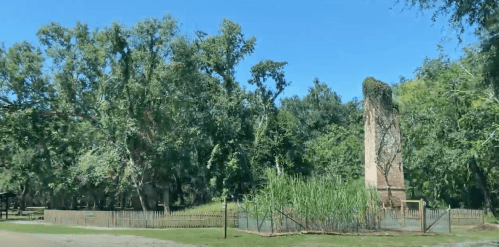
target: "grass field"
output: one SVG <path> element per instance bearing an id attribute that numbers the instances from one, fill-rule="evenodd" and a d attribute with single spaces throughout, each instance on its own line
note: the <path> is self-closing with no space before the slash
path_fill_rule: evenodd
<path id="1" fill-rule="evenodd" d="M 49 225 L 23 224 L 18 224 L 7 221 L 0 221 L 0 230 L 10 231 L 22 233 L 53 234 L 100 234 L 123 235 L 133 235 L 164 240 L 168 240 L 180 243 L 210 246 L 236 246 L 240 247 L 251 246 L 416 246 L 447 243 L 471 241 L 476 241 L 499 240 L 499 230 L 488 230 L 478 231 L 470 230 L 470 227 L 454 227 L 452 234 L 433 236 L 341 236 L 319 235 L 301 235 L 274 237 L 263 237 L 238 231 L 234 229 L 228 229 L 228 235 L 227 239 L 223 239 L 223 229 L 180 229 L 158 230 L 107 230 L 85 229 L 73 227 Z"/>
<path id="2" fill-rule="evenodd" d="M 19 216 L 12 214 L 9 213 L 8 219 L 9 221 L 12 220 L 28 220 L 30 219 L 29 216 Z M 5 214 L 3 214 L 1 220 L 0 218 L 0 222 L 6 220 L 5 218 Z M 40 217 L 44 215 L 35 215 L 37 216 L 35 217 Z M 32 216 L 33 219 L 35 216 Z"/>
<path id="3" fill-rule="evenodd" d="M 499 224 L 499 218 L 496 218 L 492 216 L 487 215 L 486 217 L 485 215 L 485 222 L 488 223 L 495 224 Z"/>
<path id="4" fill-rule="evenodd" d="M 199 206 L 198 206 L 191 208 L 186 209 L 182 211 L 178 211 L 179 213 L 192 214 L 207 214 L 217 212 L 221 212 L 222 210 L 222 204 L 220 203 L 211 203 Z M 227 203 L 228 212 L 236 212 L 238 207 L 236 203 Z"/>

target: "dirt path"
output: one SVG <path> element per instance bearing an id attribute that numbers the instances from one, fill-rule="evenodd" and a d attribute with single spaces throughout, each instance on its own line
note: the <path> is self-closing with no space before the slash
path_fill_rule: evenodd
<path id="1" fill-rule="evenodd" d="M 75 235 L 53 234 L 33 234 L 19 233 L 4 231 L 0 231 L 0 246 L 19 247 L 89 247 L 87 246 L 96 247 L 117 247 L 126 246 L 167 247 L 195 247 L 192 245 L 186 245 L 168 241 L 146 238 L 137 236 L 119 235 L 120 236 L 112 235 Z"/>
<path id="2" fill-rule="evenodd" d="M 478 242 L 468 242 L 456 243 L 444 245 L 436 245 L 430 247 L 499 247 L 499 241 L 480 241 Z"/>

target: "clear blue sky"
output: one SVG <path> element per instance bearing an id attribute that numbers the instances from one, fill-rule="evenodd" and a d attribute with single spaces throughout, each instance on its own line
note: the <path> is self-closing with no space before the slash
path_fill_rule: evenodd
<path id="1" fill-rule="evenodd" d="M 4 41 L 6 48 L 24 39 L 37 45 L 36 30 L 53 20 L 67 27 L 73 27 L 78 19 L 93 28 L 109 26 L 115 19 L 129 26 L 142 19 L 154 17 L 160 18 L 168 12 L 181 22 L 181 32 L 194 38 L 194 31 L 199 29 L 215 35 L 223 18 L 227 18 L 241 25 L 246 37 L 255 36 L 257 40 L 255 52 L 240 63 L 237 69 L 236 80 L 247 86 L 251 66 L 264 59 L 272 59 L 276 61 L 285 61 L 289 63 L 285 68 L 287 81 L 292 81 L 292 85 L 284 91 L 284 98 L 294 95 L 305 96 L 315 76 L 342 96 L 343 103 L 355 97 L 362 98 L 361 82 L 365 77 L 372 76 L 389 84 L 399 81 L 399 75 L 412 79 L 414 70 L 421 65 L 425 57 L 434 58 L 438 56 L 437 45 L 446 34 L 455 37 L 452 33 L 443 33 L 441 29 L 448 26 L 446 18 L 440 18 L 432 27 L 431 12 L 416 17 L 416 9 L 401 11 L 404 5 L 399 4 L 390 12 L 395 0 L 298 1 L 294 0 L 280 1 L 195 0 L 172 1 L 159 0 L 123 1 L 87 0 L 59 1 L 51 0 L 9 1 L 5 0 L 0 2 L 0 42 Z M 457 47 L 457 41 L 454 37 L 451 42 L 443 43 L 445 53 L 456 59 L 461 55 L 461 47 Z M 470 33 L 464 36 L 464 44 L 477 41 Z"/>

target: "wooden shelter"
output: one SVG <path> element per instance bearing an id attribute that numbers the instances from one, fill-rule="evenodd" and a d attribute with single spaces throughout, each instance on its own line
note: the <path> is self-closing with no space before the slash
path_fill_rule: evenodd
<path id="1" fill-rule="evenodd" d="M 5 208 L 6 218 L 7 220 L 8 218 L 9 198 L 17 196 L 16 195 L 16 194 L 9 192 L 1 192 L 0 195 L 0 219 L 2 218 L 3 204 L 4 201 L 6 206 Z"/>

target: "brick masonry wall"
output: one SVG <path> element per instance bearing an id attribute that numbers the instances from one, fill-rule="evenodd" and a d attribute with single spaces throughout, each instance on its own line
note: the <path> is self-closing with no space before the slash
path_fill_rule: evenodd
<path id="1" fill-rule="evenodd" d="M 401 140 L 398 116 L 395 110 L 390 107 L 385 106 L 380 102 L 376 102 L 376 99 L 371 99 L 365 95 L 365 112 L 366 116 L 365 121 L 365 180 L 366 186 L 373 186 L 377 188 L 381 198 L 386 206 L 400 207 L 400 200 L 406 200 L 406 194 L 404 188 L 403 166 L 401 152 Z M 387 176 L 384 175 L 387 170 Z"/>
<path id="2" fill-rule="evenodd" d="M 371 115 L 365 118 L 365 132 L 364 130 L 365 136 L 365 181 L 366 187 L 377 187 L 377 181 L 378 179 L 377 174 L 377 168 L 375 162 L 375 143 L 374 145 L 375 135 L 374 136 L 375 128 L 374 119 Z M 366 99 L 366 103 L 367 101 L 369 99 Z M 367 110 L 366 113 L 367 115 Z"/>

